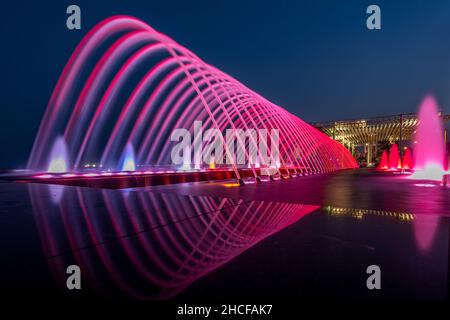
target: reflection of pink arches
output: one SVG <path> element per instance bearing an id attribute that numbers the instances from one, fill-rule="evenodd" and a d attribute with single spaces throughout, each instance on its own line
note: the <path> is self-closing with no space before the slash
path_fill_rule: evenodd
<path id="1" fill-rule="evenodd" d="M 66 279 L 65 268 L 70 263 L 79 264 L 90 286 L 101 288 L 108 285 L 139 299 L 162 299 L 171 297 L 183 290 L 197 279 L 226 263 L 263 239 L 297 221 L 319 207 L 308 205 L 225 199 L 202 197 L 179 196 L 141 191 L 120 191 L 52 186 L 52 192 L 64 188 L 64 192 L 59 194 L 59 205 L 49 197 L 49 185 L 29 184 L 33 208 L 43 248 L 58 282 L 64 284 Z"/>
<path id="2" fill-rule="evenodd" d="M 414 229 L 414 233 L 416 241 L 418 247 L 421 252 L 426 253 L 432 246 L 437 230 L 439 222 L 440 217 L 436 215 L 418 214 L 415 217 Z"/>
<path id="3" fill-rule="evenodd" d="M 124 16 L 116 16 L 105 20 L 93 28 L 78 45 L 65 67 L 55 88 L 38 132 L 29 161 L 29 169 L 46 169 L 49 161 L 48 156 L 56 138 L 63 135 L 67 145 L 70 168 L 75 170 L 86 163 L 100 164 L 105 168 L 117 168 L 119 160 L 127 145 L 132 145 L 136 151 L 136 165 L 171 166 L 170 151 L 173 146 L 169 137 L 175 128 L 184 128 L 192 131 L 194 120 L 202 121 L 204 128 L 216 128 L 223 132 L 227 129 L 280 129 L 280 167 L 291 173 L 312 173 L 327 172 L 356 166 L 354 159 L 344 147 L 290 113 L 266 100 L 228 75 L 200 60 L 196 55 L 137 19 Z M 232 166 L 238 176 L 237 167 Z"/>

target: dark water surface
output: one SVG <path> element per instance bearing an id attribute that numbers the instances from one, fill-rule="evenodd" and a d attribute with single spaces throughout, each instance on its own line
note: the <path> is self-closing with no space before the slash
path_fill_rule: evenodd
<path id="1" fill-rule="evenodd" d="M 369 171 L 355 170 L 320 176 L 313 176 L 241 187 L 225 186 L 224 182 L 199 183 L 121 190 L 112 190 L 37 184 L 0 182 L 0 287 L 11 292 L 11 297 L 40 296 L 89 299 L 154 300 L 199 301 L 237 299 L 265 299 L 285 297 L 381 299 L 408 299 L 413 298 L 446 299 L 449 291 L 449 246 L 450 188 L 409 180 L 404 177 L 382 175 Z M 82 290 L 75 292 L 66 289 L 66 267 L 72 264 L 78 264 L 82 271 Z M 366 286 L 366 267 L 374 264 L 381 268 L 382 290 L 368 290 Z"/>

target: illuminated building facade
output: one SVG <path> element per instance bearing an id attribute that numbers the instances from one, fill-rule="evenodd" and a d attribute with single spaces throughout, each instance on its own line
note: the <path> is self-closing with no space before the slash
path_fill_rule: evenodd
<path id="1" fill-rule="evenodd" d="M 348 120 L 321 122 L 313 123 L 314 126 L 322 131 L 335 140 L 343 144 L 356 158 L 361 154 L 365 156 L 368 166 L 373 166 L 381 144 L 390 145 L 397 143 L 401 153 L 407 145 L 413 146 L 415 130 L 418 124 L 418 116 L 414 113 L 409 114 L 404 114 L 363 119 Z M 440 115 L 446 124 L 450 119 L 450 115 Z"/>

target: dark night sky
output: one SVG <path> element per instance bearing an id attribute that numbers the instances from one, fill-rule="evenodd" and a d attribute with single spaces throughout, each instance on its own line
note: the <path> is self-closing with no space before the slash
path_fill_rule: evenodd
<path id="1" fill-rule="evenodd" d="M 337 1 L 233 1 L 229 0 L 201 1 L 113 1 L 32 1 L 30 5 L 20 1 L 2 2 L 0 27 L 2 39 L 0 54 L 1 80 L 0 146 L 1 150 L 0 168 L 24 166 L 46 105 L 60 73 L 71 52 L 89 29 L 104 18 L 116 14 L 126 14 L 136 16 L 190 49 L 207 62 L 214 65 L 233 76 L 252 89 L 307 121 L 333 120 L 400 113 L 415 112 L 423 96 L 428 93 L 435 94 L 443 110 L 450 111 L 450 1 L 425 1 L 421 0 L 399 1 Z M 382 11 L 382 31 L 370 31 L 365 28 L 366 9 L 369 4 L 378 4 Z M 66 29 L 66 6 L 77 3 L 82 9 L 82 31 L 70 31 Z"/>

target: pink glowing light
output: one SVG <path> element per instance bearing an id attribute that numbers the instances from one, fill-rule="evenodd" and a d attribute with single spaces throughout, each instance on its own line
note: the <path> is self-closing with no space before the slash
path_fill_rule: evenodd
<path id="1" fill-rule="evenodd" d="M 396 170 L 401 169 L 401 161 L 397 144 L 395 144 L 391 146 L 389 153 L 389 169 L 392 170 Z"/>
<path id="2" fill-rule="evenodd" d="M 417 245 L 420 251 L 426 253 L 431 248 L 436 235 L 436 232 L 438 228 L 439 216 L 435 215 L 415 215 L 414 231 Z"/>
<path id="3" fill-rule="evenodd" d="M 54 175 L 48 174 L 43 174 L 35 176 L 34 175 L 35 178 L 44 179 L 48 179 L 54 177 Z"/>
<path id="4" fill-rule="evenodd" d="M 410 148 L 406 148 L 404 152 L 402 164 L 402 168 L 406 170 L 410 170 L 413 169 L 413 160 L 411 150 Z"/>
<path id="5" fill-rule="evenodd" d="M 378 164 L 378 169 L 385 170 L 389 168 L 389 165 L 388 154 L 386 150 L 385 149 L 382 153 L 379 165 Z"/>
<path id="6" fill-rule="evenodd" d="M 432 180 L 441 181 L 445 172 L 444 167 L 445 151 L 442 121 L 439 116 L 437 103 L 432 96 L 427 96 L 423 101 L 419 111 L 419 122 L 416 133 L 415 141 L 417 141 L 414 152 L 414 173 L 411 177 L 412 179 L 427 180 Z"/>

